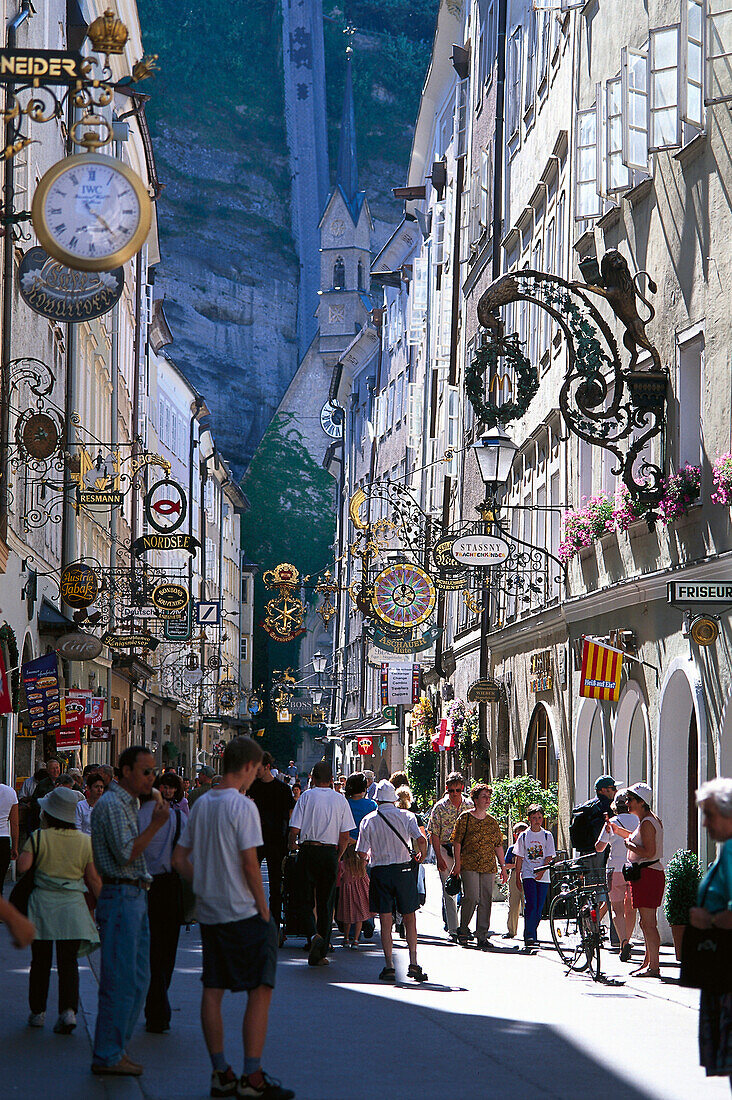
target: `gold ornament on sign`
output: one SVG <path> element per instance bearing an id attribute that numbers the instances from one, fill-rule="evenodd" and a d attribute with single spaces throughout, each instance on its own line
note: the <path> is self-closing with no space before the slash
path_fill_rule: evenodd
<path id="1" fill-rule="evenodd" d="M 97 53 L 104 54 L 107 59 L 112 55 L 122 54 L 129 37 L 128 27 L 113 13 L 112 9 L 107 9 L 103 14 L 93 21 L 88 30 L 87 34 L 92 44 L 93 50 Z"/>
<path id="2" fill-rule="evenodd" d="M 321 616 L 324 626 L 327 626 L 330 620 L 336 613 L 336 609 L 332 601 L 332 597 L 338 590 L 338 584 L 334 583 L 331 572 L 326 570 L 321 581 L 315 586 L 315 591 L 323 595 L 324 599 L 322 604 L 316 609 L 316 613 Z"/>
<path id="3" fill-rule="evenodd" d="M 476 598 L 472 596 L 469 590 L 465 588 L 462 593 L 465 604 L 472 613 L 476 615 L 480 614 L 482 611 L 482 604 L 478 604 Z"/>
<path id="4" fill-rule="evenodd" d="M 360 508 L 366 500 L 366 494 L 361 487 L 352 496 L 349 503 L 349 515 L 353 524 L 356 528 L 361 530 L 365 529 L 367 525 L 360 517 Z"/>
<path id="5" fill-rule="evenodd" d="M 134 83 L 138 83 L 152 77 L 155 72 L 159 71 L 160 67 L 157 65 L 158 57 L 157 53 L 152 55 L 146 55 L 135 63 L 132 70 L 132 79 Z"/>
<path id="6" fill-rule="evenodd" d="M 262 575 L 266 589 L 279 588 L 279 596 L 268 601 L 265 607 L 266 615 L 262 625 L 266 632 L 275 640 L 283 642 L 291 641 L 303 632 L 304 604 L 294 593 L 300 582 L 300 575 L 296 567 L 288 563 L 281 563 L 273 570 L 268 570 Z"/>

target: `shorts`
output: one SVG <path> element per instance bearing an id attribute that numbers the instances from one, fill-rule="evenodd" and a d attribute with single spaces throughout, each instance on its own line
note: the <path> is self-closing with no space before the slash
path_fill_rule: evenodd
<path id="1" fill-rule="evenodd" d="M 417 877 L 414 869 L 417 865 L 410 861 L 406 863 L 370 867 L 369 903 L 371 911 L 375 913 L 391 913 L 395 905 L 398 912 L 403 915 L 414 914 L 419 907 Z"/>
<path id="2" fill-rule="evenodd" d="M 611 904 L 617 908 L 622 907 L 626 895 L 629 891 L 630 884 L 625 879 L 620 870 L 610 870 L 607 876 L 607 883 L 608 893 Z"/>
<path id="3" fill-rule="evenodd" d="M 641 878 L 630 883 L 633 909 L 647 908 L 654 909 L 660 907 L 665 887 L 665 875 L 663 870 L 654 867 L 644 866 L 641 870 Z"/>
<path id="4" fill-rule="evenodd" d="M 249 918 L 233 922 L 200 925 L 202 942 L 203 967 L 202 978 L 204 988 L 225 989 L 234 992 L 247 991 L 263 986 L 274 988 L 278 946 L 278 936 L 276 924 L 271 918 L 267 923 L 257 914 Z"/>

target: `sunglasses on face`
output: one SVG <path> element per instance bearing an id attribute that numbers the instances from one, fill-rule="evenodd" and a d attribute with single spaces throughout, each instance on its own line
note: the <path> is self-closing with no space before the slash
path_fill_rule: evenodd
<path id="1" fill-rule="evenodd" d="M 458 788 L 459 787 L 454 787 L 452 788 L 447 788 L 449 794 L 450 793 L 462 793 L 463 789 L 462 787 Z"/>
<path id="2" fill-rule="evenodd" d="M 143 776 L 148 776 L 156 774 L 155 773 L 155 769 L 151 768 L 146 768 L 142 769 L 142 771 Z"/>

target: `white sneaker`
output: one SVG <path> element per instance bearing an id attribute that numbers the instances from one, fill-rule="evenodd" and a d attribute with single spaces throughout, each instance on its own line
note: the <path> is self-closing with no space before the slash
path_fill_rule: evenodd
<path id="1" fill-rule="evenodd" d="M 53 1029 L 55 1034 L 69 1034 L 73 1031 L 77 1024 L 76 1015 L 72 1010 L 65 1010 L 59 1017 Z"/>
<path id="2" fill-rule="evenodd" d="M 30 1014 L 28 1021 L 29 1027 L 42 1028 L 45 1024 L 45 1012 L 34 1014 Z"/>

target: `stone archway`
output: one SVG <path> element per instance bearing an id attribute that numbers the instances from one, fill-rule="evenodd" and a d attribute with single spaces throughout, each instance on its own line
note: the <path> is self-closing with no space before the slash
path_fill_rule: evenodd
<path id="1" fill-rule="evenodd" d="M 574 750 L 574 805 L 579 805 L 595 795 L 594 780 L 605 771 L 604 734 L 601 705 L 596 699 L 582 699 L 577 716 Z"/>
<path id="2" fill-rule="evenodd" d="M 654 808 L 664 823 L 664 855 L 667 860 L 677 849 L 698 848 L 700 836 L 697 813 L 694 804 L 694 791 L 708 776 L 707 723 L 702 683 L 693 662 L 688 659 L 676 659 L 671 664 L 665 676 L 661 691 L 655 773 L 657 777 Z"/>
<path id="3" fill-rule="evenodd" d="M 524 755 L 530 773 L 536 776 L 545 788 L 552 782 L 558 782 L 558 741 L 551 711 L 543 702 L 539 702 L 535 707 L 530 720 Z"/>
<path id="4" fill-rule="evenodd" d="M 648 710 L 646 701 L 639 684 L 631 680 L 627 684 L 619 701 L 613 734 L 612 773 L 619 786 L 625 786 L 633 782 L 646 782 L 653 787 L 652 753 Z"/>

